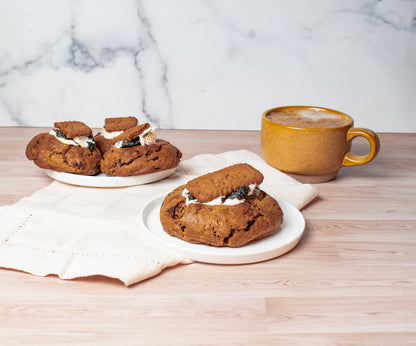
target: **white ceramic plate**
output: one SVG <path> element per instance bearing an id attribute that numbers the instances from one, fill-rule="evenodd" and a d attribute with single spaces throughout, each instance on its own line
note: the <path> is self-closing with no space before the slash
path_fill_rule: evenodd
<path id="1" fill-rule="evenodd" d="M 156 243 L 160 243 L 174 249 L 185 257 L 195 261 L 222 264 L 238 264 L 260 262 L 280 256 L 286 253 L 295 247 L 301 238 L 305 228 L 305 220 L 299 210 L 287 202 L 276 198 L 284 214 L 284 220 L 280 230 L 273 235 L 238 248 L 218 247 L 200 244 L 192 244 L 169 235 L 163 229 L 160 221 L 159 214 L 161 205 L 165 196 L 159 196 L 148 203 L 142 210 L 140 216 L 140 221 L 147 234 L 152 241 Z"/>
<path id="2" fill-rule="evenodd" d="M 102 173 L 92 176 L 81 175 L 55 171 L 51 170 L 46 170 L 47 174 L 54 179 L 62 182 L 74 185 L 90 187 L 123 187 L 146 184 L 161 180 L 173 174 L 177 168 L 175 168 L 142 175 L 125 177 L 110 177 Z"/>

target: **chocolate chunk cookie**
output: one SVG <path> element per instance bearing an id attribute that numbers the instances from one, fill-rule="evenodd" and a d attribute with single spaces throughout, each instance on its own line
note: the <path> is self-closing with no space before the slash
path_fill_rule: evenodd
<path id="1" fill-rule="evenodd" d="M 170 235 L 191 243 L 200 243 L 220 247 L 226 246 L 231 247 L 239 247 L 271 235 L 278 231 L 283 221 L 283 213 L 277 201 L 258 187 L 256 182 L 263 180 L 261 173 L 250 166 L 238 166 L 208 174 L 195 179 L 192 183 L 201 182 L 199 192 L 203 190 L 202 186 L 209 186 L 212 190 L 210 194 L 210 201 L 202 202 L 188 190 L 188 184 L 179 186 L 165 197 L 160 210 L 160 218 L 163 229 Z M 230 184 L 235 190 L 225 189 L 222 182 L 226 181 L 225 177 L 232 175 L 238 167 L 239 184 L 235 174 L 233 179 L 230 178 Z M 241 176 L 241 172 L 247 172 L 247 176 Z M 218 186 L 212 182 L 217 181 Z M 206 197 L 208 193 L 202 195 Z"/>
<path id="2" fill-rule="evenodd" d="M 170 143 L 161 139 L 157 139 L 154 143 L 146 145 L 137 144 L 135 145 L 122 147 L 123 140 L 116 143 L 120 143 L 120 147 L 112 146 L 103 156 L 101 162 L 101 171 L 110 176 L 131 176 L 145 174 L 168 169 L 176 167 L 179 164 L 182 153 L 174 146 Z"/>
<path id="3" fill-rule="evenodd" d="M 41 133 L 34 137 L 28 144 L 26 148 L 26 155 L 29 160 L 33 160 L 35 164 L 41 168 L 70 173 L 85 175 L 94 175 L 100 172 L 99 168 L 101 156 L 100 152 L 95 146 L 95 142 L 92 136 L 92 132 L 90 128 L 82 122 L 74 121 L 58 122 L 54 124 L 55 128 L 48 133 Z"/>

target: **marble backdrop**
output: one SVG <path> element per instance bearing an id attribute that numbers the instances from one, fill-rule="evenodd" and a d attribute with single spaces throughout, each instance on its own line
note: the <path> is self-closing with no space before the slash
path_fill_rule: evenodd
<path id="1" fill-rule="evenodd" d="M 260 129 L 260 114 L 268 108 L 284 105 L 318 105 L 343 111 L 353 116 L 357 126 L 368 127 L 378 131 L 395 131 L 416 132 L 416 0 L 295 0 L 291 1 L 275 0 L 38 0 L 0 0 L 0 125 L 52 126 L 54 121 L 82 120 L 92 127 L 102 127 L 104 117 L 134 115 L 142 122 L 148 121 L 160 128 L 223 129 Z"/>

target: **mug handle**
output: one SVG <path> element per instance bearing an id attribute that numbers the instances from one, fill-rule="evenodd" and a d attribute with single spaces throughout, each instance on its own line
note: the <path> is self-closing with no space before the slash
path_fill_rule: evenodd
<path id="1" fill-rule="evenodd" d="M 361 136 L 367 139 L 370 144 L 370 150 L 368 154 L 364 156 L 359 155 L 349 152 L 345 155 L 343 162 L 343 166 L 350 166 L 361 165 L 369 162 L 374 159 L 377 155 L 379 151 L 380 147 L 380 142 L 379 138 L 376 133 L 368 129 L 364 128 L 350 128 L 347 134 L 347 140 L 350 141 L 356 137 Z"/>

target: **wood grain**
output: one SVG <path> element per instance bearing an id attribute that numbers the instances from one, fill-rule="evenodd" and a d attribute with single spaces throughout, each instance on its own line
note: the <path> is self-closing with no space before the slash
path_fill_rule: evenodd
<path id="1" fill-rule="evenodd" d="M 128 288 L 124 287 L 119 281 L 98 276 L 65 281 L 54 276 L 38 277 L 14 270 L 0 269 L 0 343 L 49 344 L 127 344 L 230 345 L 301 344 L 331 345 L 335 344 L 398 345 L 416 344 L 416 134 L 387 134 L 380 134 L 381 148 L 379 156 L 367 165 L 342 169 L 335 181 L 315 185 L 320 191 L 320 197 L 302 210 L 308 224 L 304 236 L 294 250 L 279 258 L 255 264 L 226 266 L 197 263 L 170 268 L 157 276 Z M 48 129 L 12 127 L 0 129 L 0 205 L 11 204 L 49 184 L 50 178 L 25 157 L 25 147 L 30 138 Z M 160 130 L 158 136 L 171 141 L 181 149 L 185 159 L 201 153 L 218 153 L 229 150 L 248 149 L 261 155 L 259 131 Z M 365 152 L 367 143 L 357 142 L 353 148 L 358 152 Z"/>

